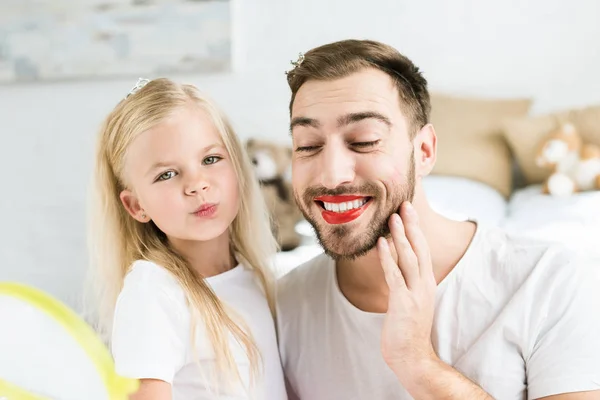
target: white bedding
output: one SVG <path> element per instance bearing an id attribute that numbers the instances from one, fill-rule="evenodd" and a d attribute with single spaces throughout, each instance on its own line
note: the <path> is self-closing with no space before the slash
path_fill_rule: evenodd
<path id="1" fill-rule="evenodd" d="M 507 231 L 543 240 L 563 243 L 579 252 L 592 253 L 600 253 L 600 191 L 579 193 L 563 198 L 550 196 L 542 194 L 540 185 L 534 185 L 516 191 L 508 204 L 507 215 L 502 225 Z"/>

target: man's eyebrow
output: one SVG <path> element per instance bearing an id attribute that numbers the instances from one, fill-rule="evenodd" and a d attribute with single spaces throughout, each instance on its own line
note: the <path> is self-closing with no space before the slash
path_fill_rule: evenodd
<path id="1" fill-rule="evenodd" d="M 379 121 L 385 124 L 389 127 L 393 126 L 390 119 L 383 115 L 377 112 L 371 111 L 361 112 L 351 113 L 344 115 L 338 118 L 338 127 L 346 126 L 347 125 L 358 122 L 368 119 L 374 119 Z"/>
<path id="2" fill-rule="evenodd" d="M 290 124 L 290 132 L 292 131 L 294 127 L 299 126 L 304 126 L 308 127 L 319 128 L 320 127 L 320 123 L 315 119 L 306 117 L 297 117 L 293 118 Z"/>

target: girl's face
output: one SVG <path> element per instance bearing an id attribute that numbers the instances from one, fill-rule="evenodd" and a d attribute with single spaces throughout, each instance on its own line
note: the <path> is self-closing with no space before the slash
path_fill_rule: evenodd
<path id="1" fill-rule="evenodd" d="M 155 127 L 139 135 L 128 147 L 125 162 L 125 177 L 129 187 L 120 194 L 122 202 L 129 213 L 137 220 L 144 223 L 152 220 L 171 240 L 188 241 L 209 241 L 225 234 L 238 212 L 239 206 L 238 182 L 232 162 L 219 133 L 208 114 L 199 107 L 192 104 L 175 111 L 171 116 Z"/>

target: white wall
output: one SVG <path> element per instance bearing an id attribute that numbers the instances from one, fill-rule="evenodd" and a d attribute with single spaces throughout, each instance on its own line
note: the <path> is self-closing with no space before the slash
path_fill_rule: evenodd
<path id="1" fill-rule="evenodd" d="M 287 111 L 288 93 L 284 72 L 299 52 L 323 43 L 343 38 L 370 38 L 388 42 L 409 56 L 422 68 L 433 89 L 462 94 L 493 96 L 532 96 L 536 99 L 534 113 L 600 102 L 600 2 L 596 0 L 528 0 L 481 1 L 471 0 L 404 0 L 304 0 L 300 1 L 270 0 L 236 0 L 235 57 L 236 72 L 230 75 L 176 77 L 198 85 L 212 95 L 230 115 L 241 136 L 266 136 L 279 140 L 287 140 Z M 85 268 L 84 212 L 85 193 L 91 162 L 93 140 L 101 119 L 135 82 L 133 77 L 128 80 L 92 82 L 54 83 L 0 86 L 0 227 L 0 280 L 18 280 L 37 286 L 73 305 Z"/>

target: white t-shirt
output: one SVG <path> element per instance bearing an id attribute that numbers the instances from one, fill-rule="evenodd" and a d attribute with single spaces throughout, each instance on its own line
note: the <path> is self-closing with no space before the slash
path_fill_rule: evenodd
<path id="1" fill-rule="evenodd" d="M 171 383 L 173 400 L 230 399 L 243 399 L 247 398 L 277 400 L 286 399 L 284 380 L 277 346 L 274 322 L 263 291 L 256 281 L 254 273 L 240 264 L 227 272 L 205 279 L 220 299 L 242 317 L 251 330 L 262 358 L 264 373 L 258 377 L 250 396 L 239 386 L 221 387 L 217 395 L 214 374 L 215 359 L 213 349 L 203 325 L 198 324 L 195 341 L 196 354 L 192 348 L 190 310 L 183 290 L 176 279 L 165 269 L 149 261 L 136 261 L 127 275 L 116 305 L 111 345 L 117 374 L 125 377 L 158 379 Z M 244 384 L 248 385 L 250 370 L 249 361 L 243 347 L 230 336 L 230 346 Z"/>
<path id="2" fill-rule="evenodd" d="M 432 340 L 436 352 L 441 359 L 475 382 L 497 400 L 536 399 L 544 396 L 574 391 L 600 390 L 600 264 L 580 263 L 570 254 L 543 244 L 512 237 L 497 229 L 486 229 L 480 226 L 463 258 L 437 288 Z M 323 254 L 281 278 L 278 287 L 277 321 L 280 344 L 280 352 L 285 374 L 294 392 L 303 400 L 385 400 L 412 399 L 384 362 L 380 350 L 381 332 L 384 314 L 364 312 L 352 305 L 341 292 L 337 284 L 334 261 Z"/>

